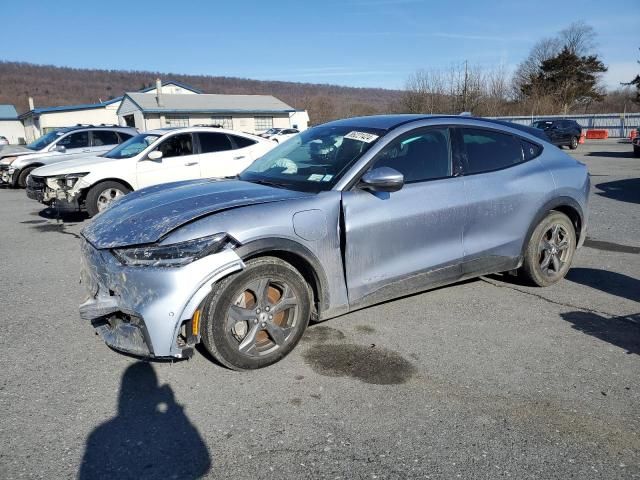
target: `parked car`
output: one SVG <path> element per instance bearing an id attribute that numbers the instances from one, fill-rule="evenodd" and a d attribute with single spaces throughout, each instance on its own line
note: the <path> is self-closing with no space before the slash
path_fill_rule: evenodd
<path id="1" fill-rule="evenodd" d="M 49 133 L 30 145 L 36 150 L 18 155 L 4 157 L 0 162 L 0 184 L 4 183 L 12 187 L 24 188 L 29 174 L 36 168 L 89 155 L 100 155 L 138 134 L 136 128 L 112 126 L 88 126 L 67 127 Z M 43 148 L 35 149 L 40 145 L 44 145 Z"/>
<path id="2" fill-rule="evenodd" d="M 637 133 L 635 137 L 632 141 L 634 156 L 636 157 L 640 157 L 640 128 L 636 129 Z"/>
<path id="3" fill-rule="evenodd" d="M 265 154 L 234 179 L 188 181 L 148 188 L 132 193 L 102 212 L 82 232 L 82 282 L 89 297 L 80 307 L 80 314 L 112 348 L 144 357 L 189 357 L 199 341 L 221 363 L 233 369 L 252 369 L 272 364 L 288 354 L 300 339 L 310 319 L 324 320 L 379 302 L 488 273 L 514 271 L 536 286 L 556 284 L 568 272 L 576 248 L 584 242 L 590 179 L 585 166 L 540 138 L 542 132 L 523 126 L 470 117 L 391 115 L 344 119 L 314 127 Z M 308 148 L 314 142 L 325 146 L 319 149 Z"/>
<path id="4" fill-rule="evenodd" d="M 9 145 L 9 142 L 7 138 L 3 136 L 0 135 L 0 146 Z"/>
<path id="5" fill-rule="evenodd" d="M 296 129 L 292 128 L 284 129 L 286 128 L 273 128 L 268 130 L 264 133 L 260 135 L 264 138 L 267 138 L 276 142 L 277 143 L 281 143 L 298 134 L 300 131 Z"/>
<path id="6" fill-rule="evenodd" d="M 154 130 L 139 134 L 99 157 L 91 156 L 41 167 L 31 172 L 27 186 L 27 196 L 48 205 L 54 204 L 64 210 L 78 210 L 84 207 L 91 217 L 103 210 L 114 200 L 130 192 L 147 186 L 183 180 L 236 175 L 256 159 L 274 147 L 273 142 L 255 136 L 218 128 L 205 127 Z"/>
<path id="7" fill-rule="evenodd" d="M 532 123 L 533 127 L 543 130 L 547 135 L 553 144 L 560 147 L 567 146 L 571 149 L 576 149 L 582 132 L 582 128 L 575 120 L 553 119 L 551 120 L 539 120 Z"/>

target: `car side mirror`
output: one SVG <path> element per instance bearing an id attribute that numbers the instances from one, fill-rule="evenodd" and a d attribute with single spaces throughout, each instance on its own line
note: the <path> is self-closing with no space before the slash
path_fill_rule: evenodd
<path id="1" fill-rule="evenodd" d="M 61 153 L 65 153 L 66 151 L 66 147 L 63 145 L 56 145 L 54 150 L 57 152 Z"/>
<path id="2" fill-rule="evenodd" d="M 163 152 L 158 150 L 154 150 L 147 155 L 147 159 L 154 161 L 158 161 L 162 159 L 163 155 Z"/>
<path id="3" fill-rule="evenodd" d="M 376 192 L 394 192 L 400 190 L 404 184 L 404 175 L 391 167 L 378 167 L 364 174 L 358 183 L 359 188 Z"/>

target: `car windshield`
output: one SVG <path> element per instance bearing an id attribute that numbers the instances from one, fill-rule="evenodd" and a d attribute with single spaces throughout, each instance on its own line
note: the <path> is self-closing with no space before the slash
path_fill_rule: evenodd
<path id="1" fill-rule="evenodd" d="M 144 150 L 150 145 L 158 139 L 161 135 L 151 134 L 141 134 L 133 137 L 112 149 L 103 156 L 107 158 L 118 159 L 130 158 L 138 154 Z"/>
<path id="2" fill-rule="evenodd" d="M 532 126 L 535 128 L 542 129 L 546 129 L 552 126 L 552 122 L 550 121 L 537 121 L 532 124 Z"/>
<path id="3" fill-rule="evenodd" d="M 250 182 L 267 184 L 289 189 L 316 192 L 330 190 L 351 165 L 359 158 L 384 134 L 384 130 L 344 126 L 332 126 L 328 125 L 311 128 L 273 149 L 257 160 L 239 175 L 239 178 Z"/>
<path id="4" fill-rule="evenodd" d="M 58 137 L 64 133 L 57 131 L 51 131 L 32 142 L 26 145 L 26 148 L 37 151 L 42 149 L 46 147 L 58 138 Z"/>

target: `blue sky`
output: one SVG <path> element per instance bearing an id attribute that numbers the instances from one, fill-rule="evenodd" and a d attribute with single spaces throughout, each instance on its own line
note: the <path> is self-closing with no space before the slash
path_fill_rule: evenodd
<path id="1" fill-rule="evenodd" d="M 629 80 L 640 71 L 637 61 L 640 57 L 640 14 L 638 0 L 588 1 L 459 1 L 405 0 L 242 1 L 127 1 L 91 2 L 75 0 L 31 1 L 3 2 L 0 35 L 0 59 L 76 67 L 149 70 L 190 74 L 237 76 L 248 78 L 391 88 L 402 88 L 408 75 L 418 69 L 443 68 L 467 60 L 472 64 L 488 68 L 501 65 L 512 70 L 540 37 L 552 35 L 575 20 L 583 20 L 598 31 L 598 52 L 610 69 L 604 80 L 610 87 Z"/>

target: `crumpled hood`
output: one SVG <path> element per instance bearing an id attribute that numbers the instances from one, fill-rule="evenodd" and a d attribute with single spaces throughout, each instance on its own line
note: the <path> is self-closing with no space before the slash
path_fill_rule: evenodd
<path id="1" fill-rule="evenodd" d="M 75 173 L 91 172 L 90 166 L 109 161 L 114 163 L 122 161 L 121 159 L 112 159 L 95 156 L 83 156 L 80 158 L 74 158 L 43 166 L 33 171 L 33 175 L 46 177 L 51 176 L 63 175 Z"/>
<path id="2" fill-rule="evenodd" d="M 128 194 L 111 207 L 98 215 L 83 229 L 82 234 L 91 244 L 100 249 L 154 243 L 175 229 L 198 218 L 232 208 L 306 197 L 313 194 L 261 185 L 238 180 L 204 179 L 153 186 Z"/>
<path id="3" fill-rule="evenodd" d="M 34 151 L 20 145 L 4 145 L 0 147 L 0 158 L 10 156 L 22 155 L 26 154 L 35 153 Z"/>

